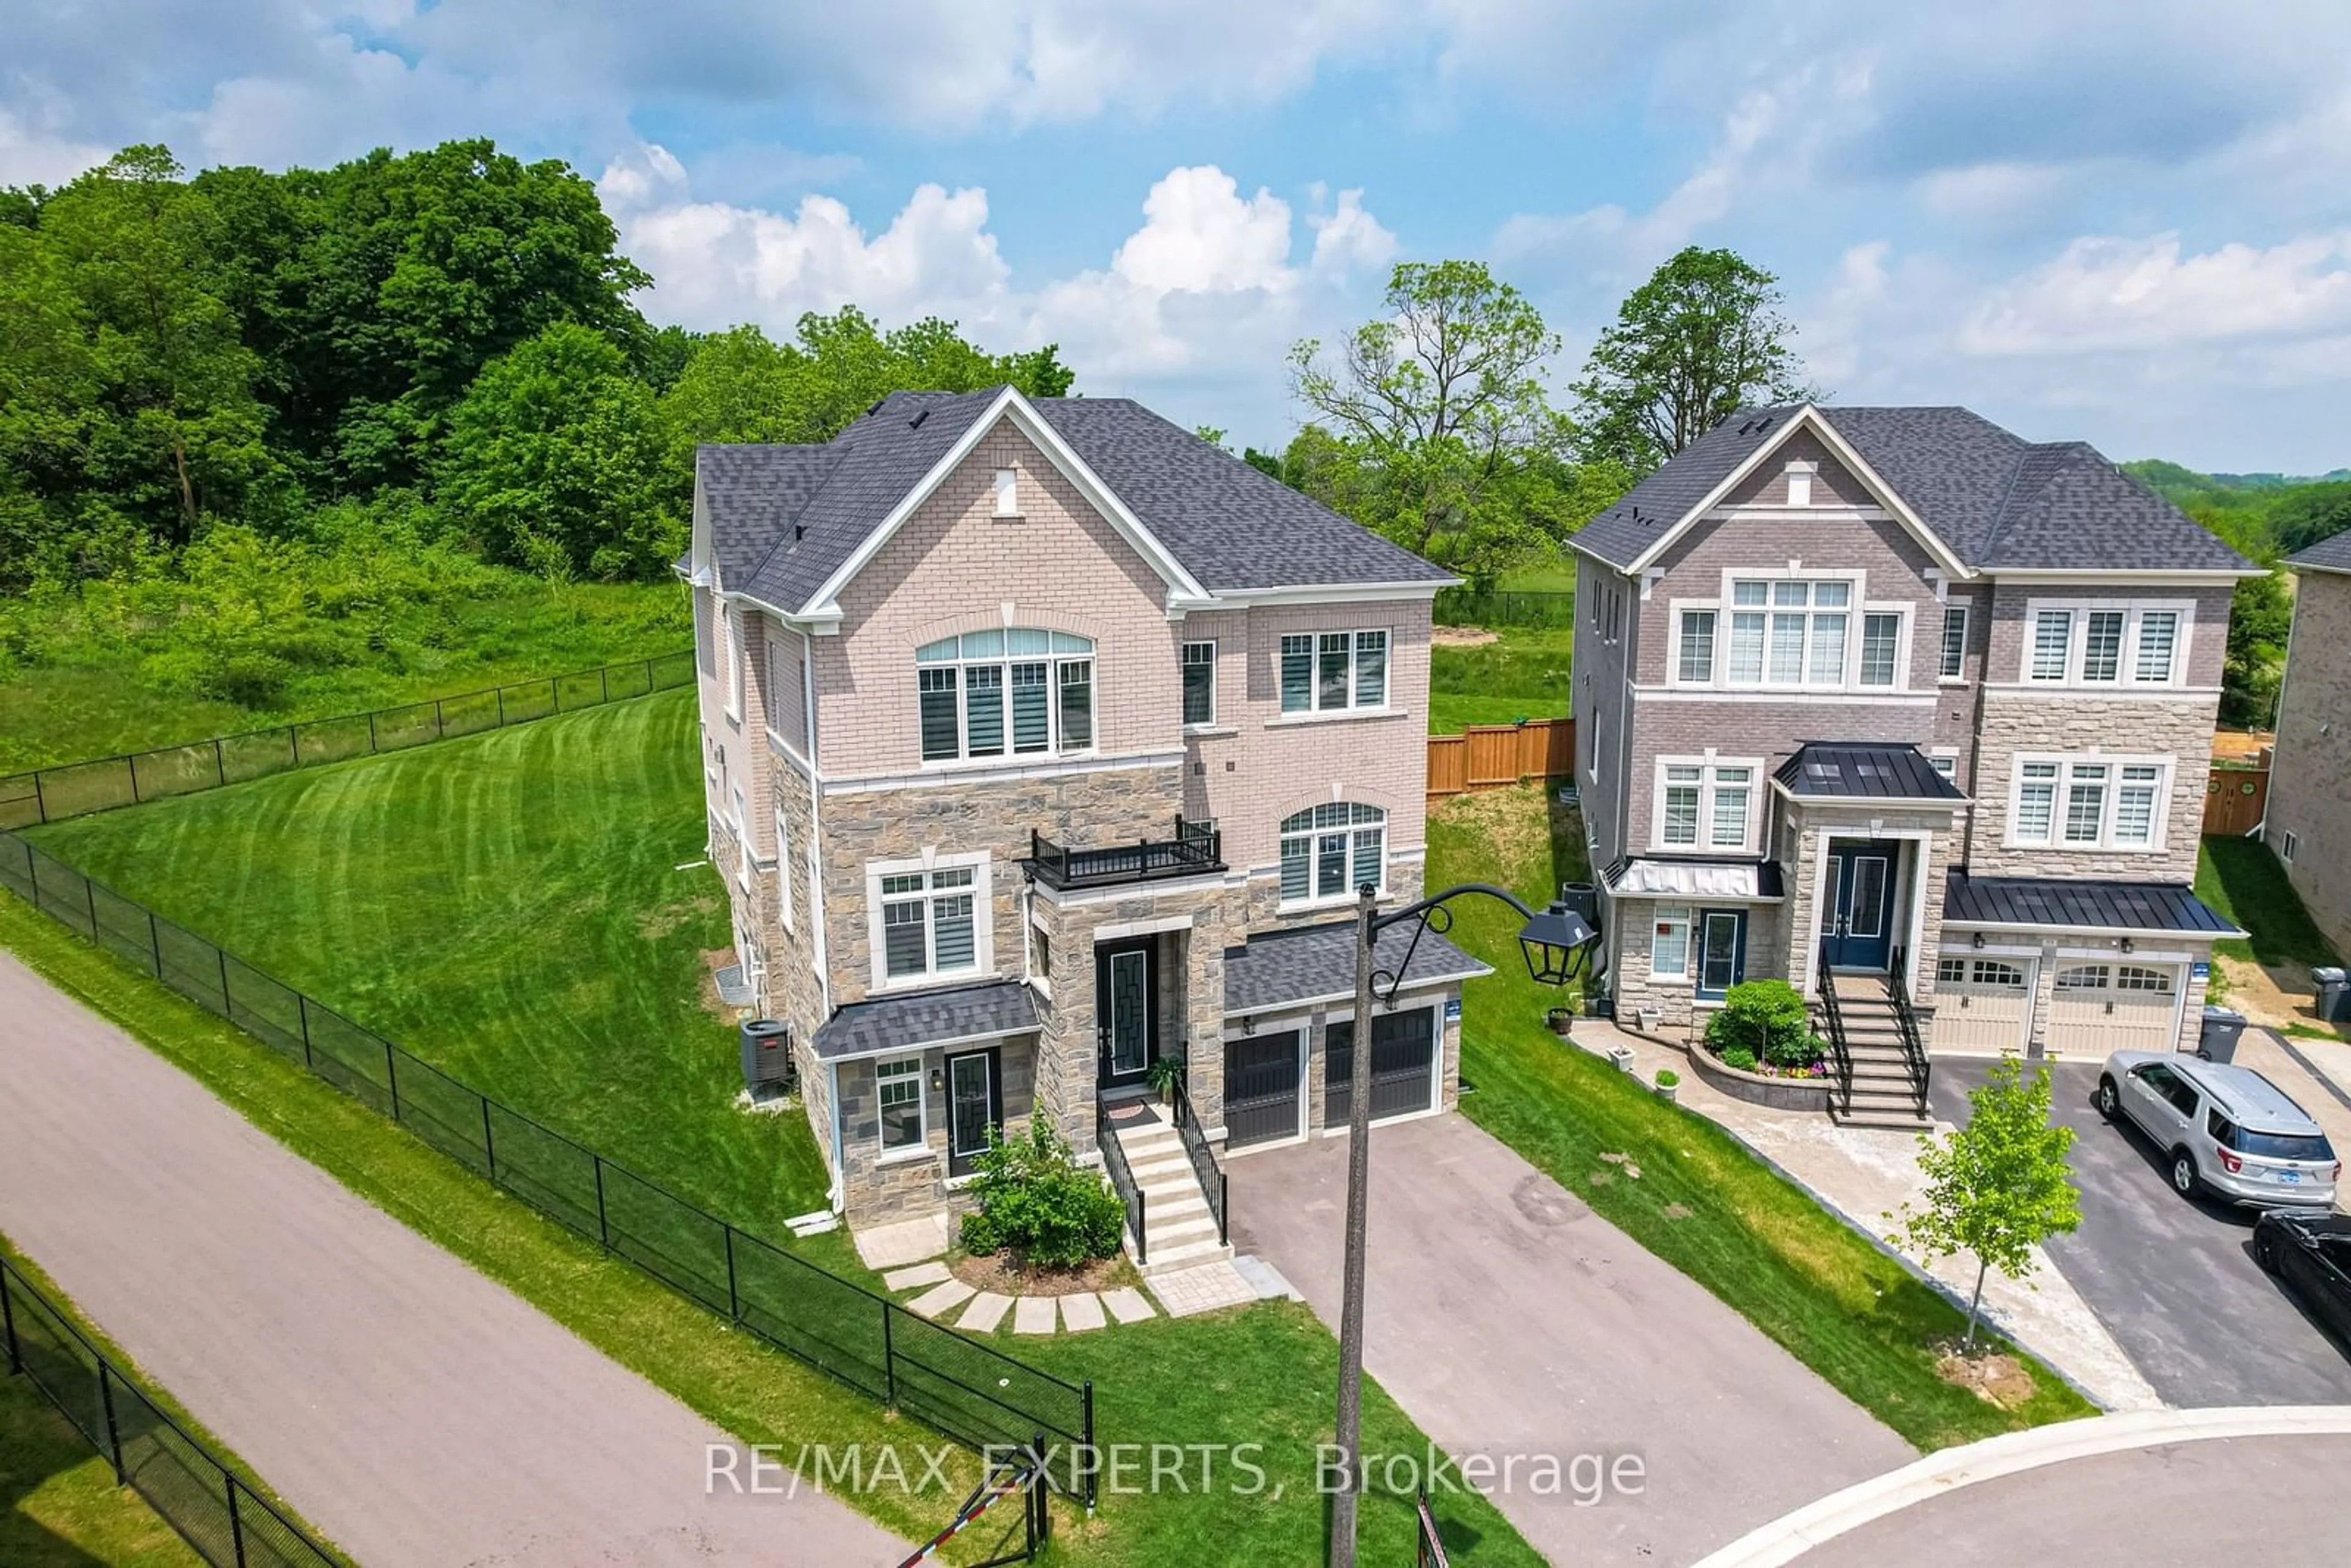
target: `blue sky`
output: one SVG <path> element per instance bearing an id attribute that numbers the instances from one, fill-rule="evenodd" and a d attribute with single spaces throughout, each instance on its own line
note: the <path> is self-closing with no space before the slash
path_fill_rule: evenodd
<path id="1" fill-rule="evenodd" d="M 1531 294 L 1565 341 L 1553 380 L 1563 386 L 1622 294 L 1681 244 L 1728 245 L 1782 276 L 1810 378 L 1844 402 L 1964 402 L 2037 439 L 2087 438 L 2116 458 L 2161 455 L 2204 468 L 2311 472 L 2351 464 L 2351 7 L 2322 0 L 2230 7 L 2158 0 L 1975 0 L 1930 9 L 1847 0 L 1660 0 L 1650 5 L 1526 0 L 901 0 L 883 7 L 753 0 L 653 6 L 602 0 L 248 0 L 202 17 L 171 0 L 16 0 L 0 80 L 0 182 L 59 181 L 128 141 L 167 140 L 187 162 L 327 163 L 367 150 L 486 132 L 517 152 L 564 157 L 599 183 L 630 254 L 657 277 L 647 314 L 705 328 L 748 319 L 785 332 L 800 311 L 855 301 L 891 323 L 937 312 L 995 348 L 1058 340 L 1088 392 L 1124 393 L 1262 445 L 1295 428 L 1284 350 L 1367 318 L 1395 260 L 1478 257 Z"/>

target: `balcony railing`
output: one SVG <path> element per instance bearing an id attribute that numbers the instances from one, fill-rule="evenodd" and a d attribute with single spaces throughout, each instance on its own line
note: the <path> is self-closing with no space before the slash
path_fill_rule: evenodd
<path id="1" fill-rule="evenodd" d="M 1077 848 L 1061 844 L 1032 831 L 1029 868 L 1039 881 L 1057 889 L 1084 888 L 1223 872 L 1220 834 L 1212 824 L 1188 821 L 1179 814 L 1175 821 L 1175 836 L 1166 840 L 1145 839 L 1136 843 L 1098 848 Z"/>

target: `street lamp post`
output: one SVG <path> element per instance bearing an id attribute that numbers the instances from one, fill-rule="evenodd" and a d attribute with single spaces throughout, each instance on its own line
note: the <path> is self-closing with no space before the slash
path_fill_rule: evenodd
<path id="1" fill-rule="evenodd" d="M 1333 1500 L 1331 1568 L 1354 1568 L 1360 1484 L 1360 1434 L 1371 1113 L 1373 1004 L 1380 978 L 1375 952 L 1378 935 L 1408 920 L 1418 922 L 1404 957 L 1387 978 L 1386 999 L 1392 1001 L 1407 971 L 1422 934 L 1451 928 L 1450 900 L 1472 892 L 1498 898 L 1527 918 L 1519 938 L 1531 975 L 1539 984 L 1564 985 L 1574 974 L 1596 933 L 1581 915 L 1556 904 L 1539 914 L 1507 890 L 1486 883 L 1464 883 L 1383 916 L 1377 913 L 1376 888 L 1368 883 L 1359 889 L 1350 1100 L 1347 1203 L 1335 1444 L 1346 1467 Z M 1441 1059 L 1442 1039 L 1434 1044 Z"/>

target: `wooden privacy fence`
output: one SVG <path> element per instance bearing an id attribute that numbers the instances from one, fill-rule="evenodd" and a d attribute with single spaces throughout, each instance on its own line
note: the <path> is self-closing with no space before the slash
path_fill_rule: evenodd
<path id="1" fill-rule="evenodd" d="M 1427 795 L 1431 805 L 1465 792 L 1515 785 L 1527 779 L 1566 778 L 1573 773 L 1574 724 L 1572 718 L 1530 720 L 1515 726 L 1473 726 L 1459 734 L 1427 737 Z"/>
<path id="2" fill-rule="evenodd" d="M 2205 835 L 2241 836 L 2252 831 L 2264 818 L 2271 775 L 2267 765 L 2251 768 L 2216 765 L 2210 769 L 2204 806 L 2202 831 Z"/>

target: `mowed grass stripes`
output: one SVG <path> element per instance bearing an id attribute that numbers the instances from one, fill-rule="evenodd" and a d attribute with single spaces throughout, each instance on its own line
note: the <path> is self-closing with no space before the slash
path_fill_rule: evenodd
<path id="1" fill-rule="evenodd" d="M 702 951 L 729 943 L 722 888 L 712 868 L 676 869 L 702 858 L 705 833 L 693 694 L 684 690 L 401 754 L 338 765 L 56 825 L 29 835 L 63 859 L 374 1030 L 479 1091 L 761 1234 L 782 1234 L 782 1218 L 822 1206 L 824 1170 L 804 1117 L 738 1111 L 737 1048 L 730 1028 L 703 1006 Z"/>

